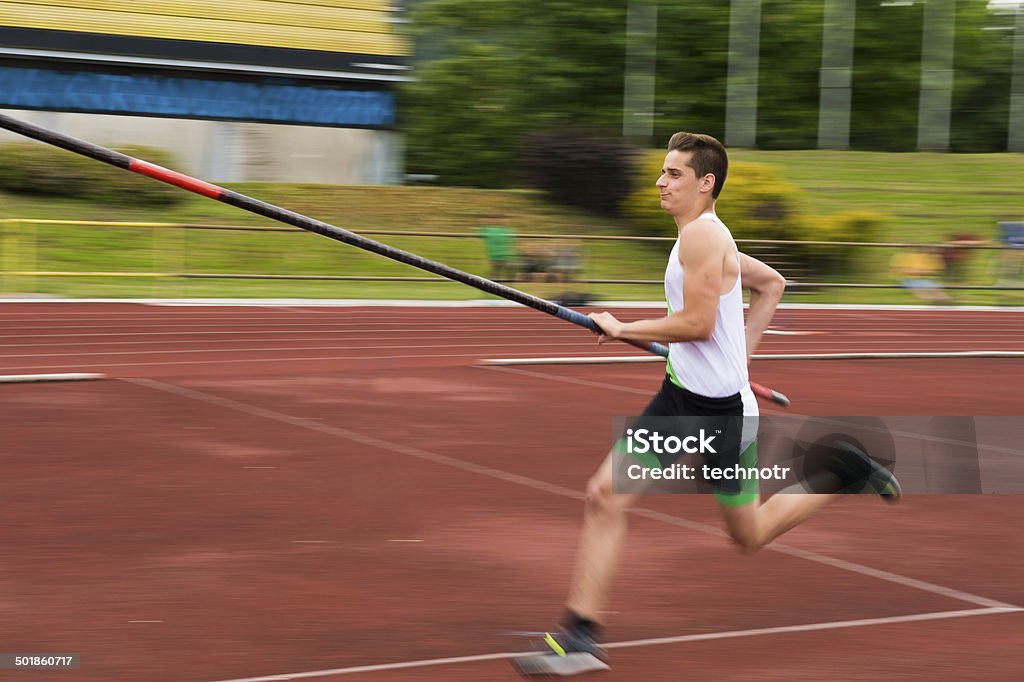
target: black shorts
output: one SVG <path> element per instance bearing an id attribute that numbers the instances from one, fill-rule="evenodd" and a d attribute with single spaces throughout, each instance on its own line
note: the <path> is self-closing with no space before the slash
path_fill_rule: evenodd
<path id="1" fill-rule="evenodd" d="M 744 411 L 740 393 L 722 398 L 712 398 L 699 395 L 678 386 L 666 375 L 660 388 L 644 410 L 642 416 L 658 416 L 662 417 L 685 416 L 706 416 L 711 417 L 742 416 Z"/>
<path id="2" fill-rule="evenodd" d="M 756 487 L 744 480 L 720 478 L 714 479 L 705 477 L 705 464 L 712 469 L 720 469 L 740 467 L 747 468 L 756 465 L 756 448 L 742 449 L 743 431 L 743 402 L 740 393 L 721 398 L 713 398 L 699 395 L 677 386 L 667 374 L 659 390 L 650 401 L 639 418 L 633 421 L 626 433 L 634 434 L 643 429 L 658 433 L 664 438 L 675 436 L 680 439 L 698 434 L 712 437 L 713 452 L 709 449 L 690 455 L 681 451 L 675 452 L 651 453 L 661 468 L 668 468 L 685 457 L 690 464 L 697 467 L 696 491 L 716 493 L 721 501 L 723 495 L 739 501 L 741 493 L 745 502 L 756 497 Z M 623 437 L 618 450 L 623 453 Z M 648 459 L 649 466 L 655 466 L 654 460 Z M 691 442 L 696 446 L 700 439 Z"/>

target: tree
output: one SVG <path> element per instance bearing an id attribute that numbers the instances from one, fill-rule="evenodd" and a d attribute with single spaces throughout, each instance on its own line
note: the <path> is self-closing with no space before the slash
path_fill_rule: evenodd
<path id="1" fill-rule="evenodd" d="M 757 146 L 763 149 L 786 149 L 813 148 L 817 146 L 820 93 L 820 73 L 824 15 L 824 0 L 765 0 L 762 10 L 762 26 L 760 43 L 762 56 L 759 84 Z"/>
<path id="2" fill-rule="evenodd" d="M 419 0 L 410 15 L 417 42 L 416 80 L 401 89 L 401 127 L 407 132 L 409 168 L 414 172 L 439 174 L 444 183 L 508 188 L 522 183 L 520 162 L 528 134 L 539 132 L 583 130 L 611 138 L 621 129 L 628 4 L 649 0 Z M 921 66 L 922 1 L 907 4 L 857 3 L 850 147 L 864 150 L 911 151 L 916 147 Z M 692 130 L 723 137 L 726 105 L 730 2 L 688 3 L 662 1 L 658 5 L 658 21 L 654 134 L 647 144 L 660 147 L 675 130 Z M 769 149 L 813 148 L 817 144 L 822 28 L 825 0 L 764 0 L 762 9 L 757 145 Z M 984 30 L 1013 23 L 983 0 L 957 1 L 955 80 L 951 143 L 955 151 L 998 151 L 1006 148 L 1012 31 Z"/>
<path id="3" fill-rule="evenodd" d="M 402 126 L 408 134 L 409 167 L 412 172 L 437 173 L 446 184 L 504 187 L 516 185 L 520 174 L 516 155 L 526 135 L 536 131 L 566 129 L 617 130 L 621 123 L 626 3 L 622 0 L 594 0 L 585 4 L 567 1 L 517 0 L 436 0 L 420 3 L 411 14 L 419 50 L 426 58 L 417 65 L 417 80 L 401 90 Z"/>
<path id="4" fill-rule="evenodd" d="M 655 141 L 656 146 L 662 147 L 674 131 L 684 130 L 710 134 L 722 139 L 724 135 L 725 105 L 728 59 L 729 2 L 713 3 L 660 3 L 658 21 Z"/>
<path id="5" fill-rule="evenodd" d="M 953 151 L 976 152 L 1005 152 L 1007 140 L 1014 32 L 1006 29 L 1014 25 L 1015 15 L 989 11 L 984 2 L 959 2 L 957 6 L 957 31 L 955 41 L 955 73 L 951 130 L 951 147 Z"/>

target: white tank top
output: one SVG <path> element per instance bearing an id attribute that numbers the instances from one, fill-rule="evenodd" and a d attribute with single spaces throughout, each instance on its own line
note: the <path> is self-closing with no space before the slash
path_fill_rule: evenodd
<path id="1" fill-rule="evenodd" d="M 750 388 L 747 369 L 742 290 L 739 272 L 736 281 L 728 292 L 720 296 L 714 330 L 710 339 L 705 340 L 670 343 L 667 371 L 674 384 L 699 395 L 715 398 L 726 397 L 740 392 L 744 406 L 744 415 L 758 416 L 757 403 Z M 680 240 L 676 240 L 670 255 L 665 275 L 665 290 L 669 315 L 684 308 L 683 291 L 684 271 L 679 259 Z M 701 215 L 699 219 L 710 219 L 720 226 L 735 247 L 731 234 L 725 224 L 712 211 Z M 739 255 L 737 250 L 737 267 Z"/>

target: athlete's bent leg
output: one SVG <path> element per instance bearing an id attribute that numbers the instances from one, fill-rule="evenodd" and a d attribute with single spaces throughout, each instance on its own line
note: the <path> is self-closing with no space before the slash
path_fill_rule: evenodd
<path id="1" fill-rule="evenodd" d="M 834 494 L 777 493 L 763 503 L 758 499 L 740 505 L 732 506 L 720 503 L 720 508 L 729 536 L 743 549 L 753 551 L 759 549 L 806 520 L 836 498 Z"/>

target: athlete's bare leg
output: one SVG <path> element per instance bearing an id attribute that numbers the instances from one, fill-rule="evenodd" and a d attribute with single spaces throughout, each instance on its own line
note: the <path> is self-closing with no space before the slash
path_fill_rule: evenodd
<path id="1" fill-rule="evenodd" d="M 598 615 L 603 606 L 619 563 L 624 544 L 627 525 L 627 510 L 636 499 L 638 495 L 612 494 L 612 455 L 610 452 L 599 469 L 588 482 L 583 527 L 567 604 L 568 608 L 578 616 L 597 622 L 601 620 Z"/>
<path id="2" fill-rule="evenodd" d="M 763 502 L 759 498 L 747 504 L 739 506 L 720 505 L 728 534 L 739 546 L 747 550 L 756 550 L 768 544 L 781 535 L 797 526 L 836 498 L 835 494 L 811 494 L 806 490 L 839 490 L 842 486 L 840 479 L 830 472 L 822 471 L 814 474 L 804 483 L 787 487 Z"/>
<path id="3" fill-rule="evenodd" d="M 750 550 L 758 549 L 768 544 L 776 538 L 800 524 L 836 498 L 835 494 L 811 494 L 801 493 L 777 493 L 763 503 L 759 500 L 743 505 L 734 507 L 722 505 L 720 507 L 730 537 L 742 548 Z"/>

